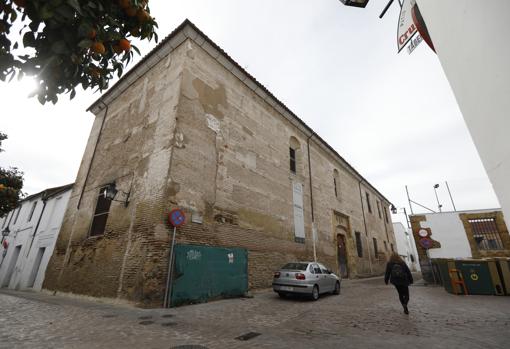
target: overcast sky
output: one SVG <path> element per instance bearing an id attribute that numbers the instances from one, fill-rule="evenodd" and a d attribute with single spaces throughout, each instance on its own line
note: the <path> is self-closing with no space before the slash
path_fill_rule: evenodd
<path id="1" fill-rule="evenodd" d="M 437 208 L 433 185 L 439 183 L 438 195 L 445 210 L 453 209 L 443 181 L 448 180 L 457 209 L 475 209 L 500 207 L 436 55 L 423 42 L 410 56 L 405 50 L 397 55 L 396 34 L 399 7 L 396 1 L 383 20 L 377 18 L 386 1 L 370 1 L 366 9 L 345 7 L 337 0 L 260 0 L 256 1 L 218 0 L 157 1 L 150 0 L 151 10 L 159 25 L 158 33 L 162 39 L 187 17 L 328 142 L 367 179 L 398 207 L 408 206 L 404 185 L 409 186 L 412 199 L 433 209 Z M 82 90 L 72 102 L 63 96 L 56 106 L 39 104 L 36 99 L 25 97 L 33 84 L 29 81 L 17 83 L 0 83 L 2 105 L 0 129 L 10 137 L 2 146 L 6 151 L 0 154 L 0 166 L 15 166 L 25 172 L 25 191 L 31 195 L 46 188 L 74 182 L 93 121 L 93 115 L 84 110 L 101 95 Z M 144 55 L 156 44 L 138 44 Z M 394 221 L 404 221 L 403 215 L 393 217 Z M 415 207 L 415 213 L 424 211 Z"/>

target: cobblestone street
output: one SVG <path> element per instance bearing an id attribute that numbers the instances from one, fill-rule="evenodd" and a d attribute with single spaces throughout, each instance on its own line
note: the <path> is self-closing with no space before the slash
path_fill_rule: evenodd
<path id="1" fill-rule="evenodd" d="M 410 316 L 403 315 L 394 287 L 385 286 L 381 279 L 364 280 L 344 281 L 341 296 L 324 296 L 317 302 L 300 299 L 281 299 L 269 290 L 256 293 L 254 298 L 224 300 L 172 309 L 141 309 L 53 295 L 2 291 L 0 295 L 0 348 L 171 348 L 182 345 L 194 345 L 210 348 L 394 348 L 402 345 L 411 348 L 508 348 L 510 313 L 510 297 L 484 296 L 453 296 L 438 287 L 411 286 Z M 235 338 L 250 332 L 261 333 L 252 339 L 242 341 Z"/>

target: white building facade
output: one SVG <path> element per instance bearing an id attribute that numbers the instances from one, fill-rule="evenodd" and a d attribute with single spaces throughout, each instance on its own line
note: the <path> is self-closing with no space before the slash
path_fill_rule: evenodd
<path id="1" fill-rule="evenodd" d="M 404 226 L 402 223 L 398 222 L 397 223 L 393 223 L 393 225 L 397 247 L 397 252 L 404 260 L 412 272 L 413 271 L 420 271 L 419 261 L 417 252 L 413 237 Z"/>
<path id="2" fill-rule="evenodd" d="M 506 0 L 477 1 L 469 0 L 440 1 L 416 0 L 444 71 L 448 79 L 480 157 L 507 219 L 510 215 L 510 186 L 507 182 L 510 177 L 510 143 L 507 138 L 510 122 L 508 115 L 510 107 L 510 48 L 508 41 L 510 30 L 508 19 L 510 12 L 510 1 Z"/>
<path id="3" fill-rule="evenodd" d="M 63 217 L 72 189 L 72 184 L 65 186 L 47 189 L 37 194 L 28 197 L 21 201 L 19 206 L 0 219 L 0 225 L 2 232 L 2 245 L 0 249 L 0 287 L 14 289 L 25 289 L 40 290 L 44 279 L 46 268 L 56 243 Z"/>

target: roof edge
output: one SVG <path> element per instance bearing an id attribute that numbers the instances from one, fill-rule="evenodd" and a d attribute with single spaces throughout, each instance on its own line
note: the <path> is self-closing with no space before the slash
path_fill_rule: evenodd
<path id="1" fill-rule="evenodd" d="M 181 24 L 168 35 L 125 74 L 109 89 L 85 110 L 95 113 L 101 111 L 100 104 L 106 105 L 112 101 L 126 89 L 135 81 L 159 62 L 178 46 L 187 39 L 191 39 L 197 43 L 197 37 L 199 37 L 209 44 L 212 48 L 211 53 L 201 45 L 213 58 L 217 59 L 218 55 L 222 55 L 232 67 L 229 69 L 223 64 L 232 74 L 236 69 L 240 74 L 234 74 L 250 88 L 280 113 L 285 117 L 287 112 L 298 124 L 296 127 L 301 126 L 303 132 L 318 140 L 318 143 L 326 147 L 335 156 L 351 171 L 353 175 L 357 176 L 359 181 L 365 183 L 383 199 L 391 205 L 392 203 L 368 181 L 351 165 L 330 145 L 281 101 L 270 92 L 263 84 L 258 81 L 194 24 L 187 17 Z M 249 86 L 246 82 L 248 78 L 254 85 L 254 87 Z M 241 79 L 238 75 L 244 75 L 245 79 Z M 164 51 L 163 55 L 158 54 L 159 51 Z M 271 104 L 267 99 L 275 101 Z M 109 102 L 104 100 L 109 98 Z M 192 29 L 187 31 L 187 28 Z"/>

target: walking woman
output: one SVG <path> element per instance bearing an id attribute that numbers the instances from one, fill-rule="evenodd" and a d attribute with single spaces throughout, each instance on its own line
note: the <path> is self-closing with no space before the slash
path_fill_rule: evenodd
<path id="1" fill-rule="evenodd" d="M 408 286 L 413 283 L 413 278 L 411 272 L 406 264 L 398 254 L 394 252 L 390 257 L 386 267 L 385 278 L 385 282 L 387 285 L 389 280 L 396 288 L 398 292 L 400 301 L 404 309 L 404 314 L 409 314 L 407 305 L 409 301 L 409 290 Z"/>

